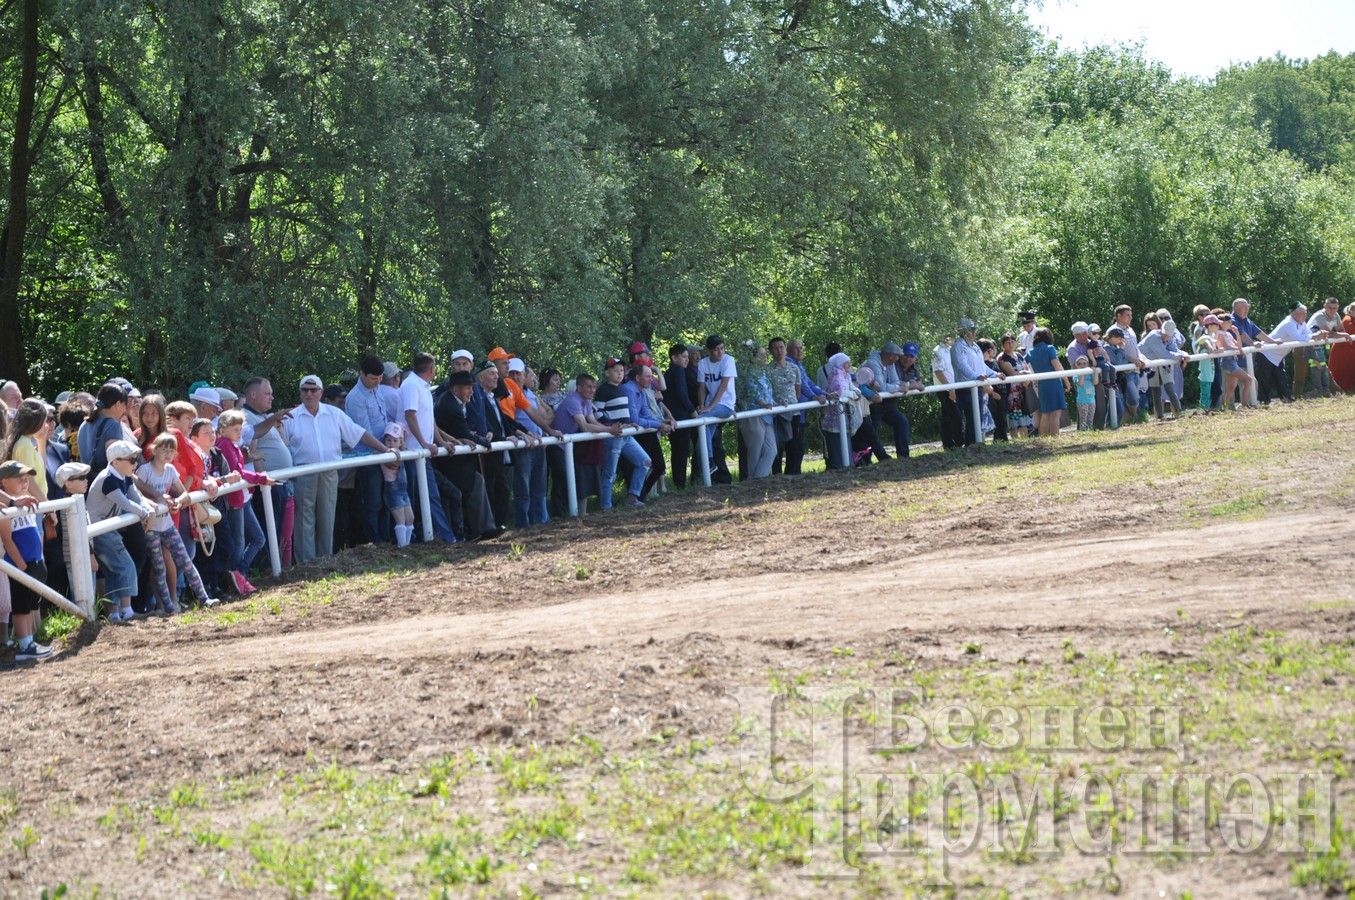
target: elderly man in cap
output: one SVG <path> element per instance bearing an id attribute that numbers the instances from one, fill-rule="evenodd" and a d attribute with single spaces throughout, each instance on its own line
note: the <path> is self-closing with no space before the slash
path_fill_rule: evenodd
<path id="1" fill-rule="evenodd" d="M 286 440 L 294 465 L 335 462 L 343 458 L 343 444 L 355 447 L 361 443 L 375 453 L 390 454 L 389 450 L 338 407 L 320 402 L 325 385 L 317 375 L 307 375 L 299 381 L 302 404 L 293 409 L 285 425 Z M 333 549 L 334 520 L 339 478 L 337 471 L 327 471 L 294 478 L 296 507 L 294 539 L 296 559 L 302 564 L 331 554 Z"/>
<path id="2" fill-rule="evenodd" d="M 871 371 L 873 378 L 872 386 L 880 393 L 901 393 L 903 389 L 897 365 L 904 353 L 903 348 L 889 340 L 878 351 L 872 351 L 863 362 L 863 367 Z M 896 452 L 901 459 L 909 456 L 909 422 L 899 408 L 897 398 L 888 398 L 870 405 L 870 415 L 877 434 L 881 434 L 881 423 L 888 423 L 894 435 Z"/>
<path id="3" fill-rule="evenodd" d="M 190 394 L 189 400 L 193 405 L 199 418 L 204 418 L 212 421 L 215 429 L 215 423 L 222 410 L 221 400 L 218 390 L 206 385 L 197 388 Z"/>
<path id="4" fill-rule="evenodd" d="M 957 337 L 950 349 L 951 360 L 954 371 L 956 383 L 987 380 L 992 373 L 985 363 L 981 349 L 977 345 L 977 324 L 967 316 L 959 321 L 957 327 Z M 961 445 L 967 446 L 983 443 L 981 417 L 973 414 L 974 407 L 970 396 L 971 392 L 978 392 L 979 388 L 975 387 L 963 391 L 957 398 L 958 413 L 961 417 Z"/>

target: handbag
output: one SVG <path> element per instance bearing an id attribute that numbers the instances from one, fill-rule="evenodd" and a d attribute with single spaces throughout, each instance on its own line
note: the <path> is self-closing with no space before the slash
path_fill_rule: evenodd
<path id="1" fill-rule="evenodd" d="M 215 505 L 208 502 L 193 503 L 194 527 L 195 537 L 206 556 L 211 556 L 215 547 L 215 526 L 222 521 L 222 513 Z"/>

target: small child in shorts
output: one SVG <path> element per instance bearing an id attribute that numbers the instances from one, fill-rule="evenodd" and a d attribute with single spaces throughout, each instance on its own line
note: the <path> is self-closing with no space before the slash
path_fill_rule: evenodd
<path id="1" fill-rule="evenodd" d="M 1096 395 L 1095 386 L 1098 382 L 1100 373 L 1093 371 L 1072 376 L 1075 392 L 1078 420 L 1078 431 L 1092 430 L 1094 424 Z M 1071 361 L 1072 368 L 1077 369 L 1089 368 L 1091 364 L 1089 358 L 1084 354 Z"/>
<path id="2" fill-rule="evenodd" d="M 408 546 L 411 542 L 414 531 L 414 516 L 403 464 L 399 462 L 382 464 L 384 481 L 383 488 L 384 500 L 393 517 L 397 546 L 401 547 Z M 391 423 L 386 426 L 383 438 L 384 445 L 394 450 L 402 450 L 404 442 L 404 430 L 399 424 Z"/>
<path id="3" fill-rule="evenodd" d="M 0 549 L 6 562 L 37 581 L 46 583 L 47 574 L 43 552 L 42 515 L 30 512 L 12 517 L 0 517 Z M 51 657 L 52 648 L 37 643 L 35 639 L 39 623 L 40 595 L 18 578 L 10 578 L 11 617 L 16 643 L 15 660 L 22 663 Z M 36 471 L 18 460 L 10 460 L 0 464 L 0 489 L 10 496 L 29 495 L 32 491 L 30 479 Z"/>

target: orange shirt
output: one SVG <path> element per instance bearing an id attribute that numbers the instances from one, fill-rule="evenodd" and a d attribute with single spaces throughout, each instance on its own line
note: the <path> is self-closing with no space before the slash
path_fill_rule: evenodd
<path id="1" fill-rule="evenodd" d="M 507 417 L 516 420 L 516 414 L 519 410 L 527 411 L 532 408 L 521 387 L 512 378 L 505 378 L 502 382 L 510 396 L 502 398 L 498 401 L 502 414 Z"/>

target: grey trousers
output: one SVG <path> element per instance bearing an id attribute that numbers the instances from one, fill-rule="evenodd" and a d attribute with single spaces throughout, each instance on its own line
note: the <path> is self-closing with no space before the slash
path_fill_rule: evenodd
<path id="1" fill-rule="evenodd" d="M 338 488 L 339 474 L 336 470 L 312 475 L 298 477 L 293 482 L 295 489 L 294 553 L 298 563 L 307 563 L 321 556 L 331 555 Z"/>

